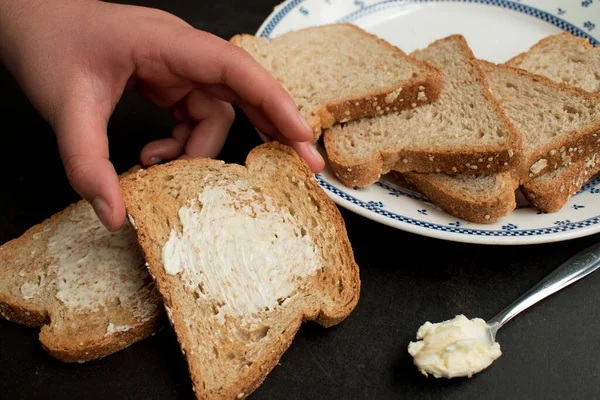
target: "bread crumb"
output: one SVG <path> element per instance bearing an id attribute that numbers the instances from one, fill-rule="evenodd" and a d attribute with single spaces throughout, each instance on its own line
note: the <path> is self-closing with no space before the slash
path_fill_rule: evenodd
<path id="1" fill-rule="evenodd" d="M 493 157 L 488 157 L 488 161 L 490 162 L 493 161 Z"/>
<path id="2" fill-rule="evenodd" d="M 245 394 L 244 392 L 240 392 L 237 396 L 238 399 L 242 399 L 243 398 Z"/>
<path id="3" fill-rule="evenodd" d="M 350 111 L 348 110 L 346 110 L 345 113 L 346 116 L 349 116 L 350 115 Z"/>
<path id="4" fill-rule="evenodd" d="M 359 101 L 355 102 L 355 106 L 359 106 L 361 104 L 358 102 Z"/>
<path id="5" fill-rule="evenodd" d="M 561 192 L 563 192 L 565 189 L 565 185 L 561 185 L 560 189 L 558 190 Z"/>
<path id="6" fill-rule="evenodd" d="M 390 104 L 394 102 L 398 97 L 402 91 L 402 88 L 399 88 L 389 93 L 385 96 L 384 101 L 385 103 Z"/>
<path id="7" fill-rule="evenodd" d="M 508 154 L 509 158 L 512 158 L 514 154 L 513 150 L 508 150 Z"/>
<path id="8" fill-rule="evenodd" d="M 452 171 L 455 172 L 457 172 L 457 168 L 456 167 L 452 167 Z"/>
<path id="9" fill-rule="evenodd" d="M 491 216 L 486 214 L 484 217 L 485 220 L 489 220 L 491 217 Z"/>
<path id="10" fill-rule="evenodd" d="M 401 161 L 404 163 L 408 163 L 408 159 L 405 158 Z"/>
<path id="11" fill-rule="evenodd" d="M 411 105 L 412 108 L 416 108 L 417 104 L 413 102 Z"/>
<path id="12" fill-rule="evenodd" d="M 474 170 L 478 169 L 477 165 L 471 165 L 470 168 Z"/>
<path id="13" fill-rule="evenodd" d="M 533 174 L 537 174 L 539 173 L 547 167 L 548 163 L 546 159 L 540 159 L 537 161 L 532 165 L 531 164 L 530 170 Z"/>
<path id="14" fill-rule="evenodd" d="M 553 149 L 553 151 L 552 149 L 549 153 L 550 156 L 554 156 L 557 152 L 557 151 Z"/>
<path id="15" fill-rule="evenodd" d="M 426 102 L 427 100 L 427 98 L 424 92 L 419 92 L 417 96 L 417 101 Z"/>
<path id="16" fill-rule="evenodd" d="M 425 89 L 425 87 L 423 86 L 419 86 L 418 90 L 420 91 L 424 91 Z"/>

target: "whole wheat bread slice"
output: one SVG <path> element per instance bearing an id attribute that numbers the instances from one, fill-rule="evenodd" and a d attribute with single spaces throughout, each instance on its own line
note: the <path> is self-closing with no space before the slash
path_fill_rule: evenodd
<path id="1" fill-rule="evenodd" d="M 589 92 L 600 94 L 600 48 L 594 48 L 587 39 L 575 36 L 566 31 L 559 34 L 549 36 L 541 40 L 526 51 L 508 60 L 505 64 L 523 69 L 533 73 L 545 76 L 557 82 L 577 87 Z"/>
<path id="2" fill-rule="evenodd" d="M 514 173 L 508 172 L 476 175 L 462 174 L 450 175 L 446 174 L 394 173 L 400 175 L 433 203 L 449 214 L 470 222 L 486 224 L 494 222 L 505 216 L 517 207 L 515 193 L 519 186 L 519 179 Z"/>
<path id="3" fill-rule="evenodd" d="M 245 34 L 235 35 L 230 42 L 246 50 L 279 81 L 292 97 L 314 131 L 316 141 L 323 129 L 331 127 L 337 122 L 348 121 L 362 117 L 379 115 L 411 107 L 412 104 L 420 105 L 428 103 L 438 98 L 442 85 L 440 72 L 430 65 L 407 56 L 402 50 L 354 25 L 347 23 L 339 23 L 307 28 L 286 33 L 269 41 L 261 37 Z"/>
<path id="4" fill-rule="evenodd" d="M 467 176 L 448 177 L 443 174 L 423 174 L 407 173 L 405 178 L 426 194 L 430 201 L 437 204 L 451 214 L 469 221 L 481 223 L 492 222 L 509 213 L 516 205 L 514 198 L 519 183 L 524 183 L 543 172 L 567 167 L 576 161 L 590 159 L 600 147 L 597 136 L 600 129 L 600 96 L 590 94 L 578 89 L 556 83 L 546 78 L 516 68 L 480 61 L 493 93 L 500 102 L 507 115 L 522 136 L 523 146 L 523 155 L 522 162 L 515 174 L 505 174 L 484 179 L 477 179 Z M 541 183 L 532 187 L 539 189 L 549 187 L 548 183 Z M 513 199 L 502 204 L 487 199 Z M 464 185 L 469 185 L 477 190 L 463 191 Z"/>
<path id="5" fill-rule="evenodd" d="M 128 213 L 137 227 L 138 239 L 158 288 L 164 298 L 167 312 L 187 361 L 196 396 L 200 399 L 221 399 L 244 398 L 259 386 L 290 344 L 303 321 L 314 320 L 326 327 L 339 323 L 353 310 L 359 298 L 360 286 L 359 272 L 341 215 L 335 205 L 317 184 L 308 166 L 289 147 L 269 142 L 250 151 L 245 166 L 207 159 L 175 161 L 138 172 L 124 180 L 122 187 Z"/>
<path id="6" fill-rule="evenodd" d="M 585 160 L 582 160 L 568 167 L 564 167 L 557 170 L 540 175 L 523 184 L 520 189 L 525 197 L 531 205 L 544 212 L 555 212 L 560 210 L 570 198 L 580 190 L 584 184 L 588 182 L 593 176 L 600 172 L 600 157 L 595 154 Z"/>
<path id="7" fill-rule="evenodd" d="M 122 349 L 157 332 L 161 325 L 162 306 L 160 298 L 146 269 L 142 253 L 137 244 L 134 230 L 127 223 L 120 231 L 111 233 L 101 224 L 90 205 L 82 200 L 28 230 L 21 236 L 0 246 L 0 315 L 6 319 L 33 327 L 41 327 L 39 338 L 42 345 L 53 357 L 66 362 L 82 362 L 100 358 Z"/>
<path id="8" fill-rule="evenodd" d="M 443 172 L 450 173 L 482 173 L 497 172 L 511 169 L 519 162 L 521 150 L 520 137 L 506 117 L 496 99 L 491 95 L 484 75 L 468 44 L 462 35 L 453 35 L 434 42 L 424 49 L 410 54 L 415 58 L 428 62 L 442 69 L 444 88 L 439 98 L 433 103 L 397 113 L 371 118 L 366 118 L 333 127 L 325 132 L 324 138 L 327 155 L 333 170 L 340 181 L 349 187 L 365 187 L 377 181 L 381 175 L 393 170 L 401 172 L 411 171 L 425 173 Z"/>
<path id="9" fill-rule="evenodd" d="M 593 93 L 600 93 L 600 49 L 592 47 L 587 39 L 577 37 L 567 32 L 563 32 L 543 39 L 527 51 L 508 61 L 507 64 L 525 69 L 529 71 L 543 75 L 558 82 L 562 82 Z M 524 183 L 520 189 L 530 204 L 544 212 L 555 212 L 561 209 L 573 194 L 577 193 L 588 180 L 600 171 L 597 154 L 594 154 L 574 163 L 570 166 L 562 167 L 554 171 L 537 176 Z"/>

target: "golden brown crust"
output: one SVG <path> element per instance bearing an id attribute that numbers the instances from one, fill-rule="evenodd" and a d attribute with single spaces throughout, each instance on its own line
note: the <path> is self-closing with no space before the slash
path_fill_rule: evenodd
<path id="1" fill-rule="evenodd" d="M 529 203 L 541 211 L 549 213 L 559 211 L 571 197 L 581 189 L 584 184 L 600 171 L 600 163 L 582 160 L 568 167 L 564 167 L 564 172 L 561 174 L 560 179 L 554 179 L 550 181 L 541 179 L 542 177 L 532 179 L 521 185 L 520 189 L 523 194 Z"/>
<path id="2" fill-rule="evenodd" d="M 344 156 L 336 152 L 335 139 L 330 130 L 325 130 L 324 141 L 327 155 L 333 171 L 340 181 L 345 185 L 351 187 L 365 187 L 377 181 L 382 175 L 392 171 L 404 172 L 437 173 L 442 172 L 450 174 L 458 173 L 469 174 L 484 174 L 511 170 L 521 163 L 522 155 L 522 140 L 520 134 L 506 116 L 498 101 L 491 95 L 487 81 L 478 61 L 473 54 L 466 41 L 462 35 L 452 35 L 433 42 L 430 46 L 447 41 L 456 41 L 468 56 L 468 62 L 484 97 L 495 109 L 497 114 L 510 138 L 504 150 L 493 150 L 487 145 L 472 146 L 467 150 L 458 149 L 417 151 L 405 149 L 386 150 L 382 149 L 363 159 L 358 163 L 346 161 Z"/>
<path id="3" fill-rule="evenodd" d="M 564 31 L 558 34 L 548 36 L 542 39 L 532 46 L 526 51 L 520 53 L 506 61 L 505 64 L 509 66 L 518 67 L 522 63 L 523 59 L 527 57 L 532 52 L 537 51 L 537 49 L 550 45 L 558 38 L 562 36 L 576 39 L 587 49 L 593 48 L 587 39 L 576 36 L 567 31 Z"/>
<path id="4" fill-rule="evenodd" d="M 31 307 L 25 307 L 14 304 L 11 300 L 6 298 L 0 293 L 0 316 L 6 320 L 31 327 L 38 328 L 49 322 L 47 311 L 43 309 L 35 309 Z"/>
<path id="5" fill-rule="evenodd" d="M 335 124 L 365 117 L 372 117 L 415 107 L 433 102 L 439 97 L 443 86 L 442 78 L 440 69 L 426 62 L 410 58 L 399 48 L 351 23 L 339 23 L 338 25 L 343 25 L 355 30 L 366 36 L 370 37 L 376 42 L 388 48 L 419 67 L 424 71 L 429 71 L 428 76 L 414 77 L 404 82 L 376 91 L 360 94 L 333 102 L 324 103 L 316 110 L 314 118 L 308 118 L 308 123 L 313 129 L 314 136 L 313 142 L 317 141 L 324 130 L 330 128 Z M 243 49 L 243 39 L 246 35 L 255 38 L 255 35 L 242 34 L 237 34 L 229 39 L 230 43 Z M 394 95 L 401 91 L 402 96 Z M 314 27 L 306 29 L 317 29 L 320 27 Z"/>
<path id="6" fill-rule="evenodd" d="M 516 199 L 515 192 L 518 186 L 518 180 L 510 173 L 499 174 L 497 179 L 502 179 L 504 182 L 503 190 L 497 196 L 490 199 L 474 198 L 462 195 L 460 191 L 450 188 L 445 185 L 440 185 L 432 174 L 406 173 L 401 176 L 412 184 L 432 202 L 449 214 L 467 221 L 475 223 L 486 224 L 494 222 L 508 214 L 516 208 Z"/>
<path id="7" fill-rule="evenodd" d="M 573 131 L 561 138 L 556 140 L 550 145 L 538 148 L 535 153 L 523 158 L 519 171 L 523 182 L 537 175 L 554 170 L 594 155 L 600 150 L 600 118 L 592 123 Z M 547 77 L 535 74 L 512 66 L 492 63 L 480 60 L 482 65 L 511 71 L 543 85 L 551 87 L 558 91 L 566 92 L 572 95 L 586 98 L 592 103 L 600 103 L 600 95 L 590 93 L 582 89 L 553 81 Z M 546 160 L 547 164 L 544 168 L 536 168 L 535 172 L 530 170 L 534 164 L 542 159 Z"/>
<path id="8" fill-rule="evenodd" d="M 76 337 L 71 336 L 67 337 L 57 337 L 50 333 L 51 325 L 44 325 L 41 329 L 39 337 L 40 342 L 45 350 L 53 357 L 63 362 L 72 363 L 81 363 L 99 359 L 115 353 L 128 347 L 135 343 L 151 336 L 158 332 L 164 325 L 162 313 L 162 309 L 158 310 L 145 321 L 141 323 L 136 327 L 124 332 L 119 332 L 106 336 L 100 340 L 84 341 L 77 344 Z"/>
<path id="9" fill-rule="evenodd" d="M 36 304 L 21 297 L 5 291 L 0 291 L 0 316 L 11 321 L 33 327 L 40 328 L 40 342 L 50 355 L 62 361 L 69 362 L 82 362 L 92 360 L 106 356 L 122 349 L 157 332 L 161 325 L 160 315 L 163 309 L 158 308 L 146 321 L 125 332 L 119 332 L 106 336 L 98 337 L 80 330 L 76 333 L 80 335 L 82 344 L 73 341 L 73 335 L 62 336 L 53 332 L 55 322 L 61 320 L 61 317 L 56 317 L 54 322 L 50 316 L 54 307 L 50 304 Z M 81 207 L 85 202 L 80 200 L 29 229 L 19 237 L 12 240 L 0 246 L 0 265 L 6 273 L 9 269 L 17 274 L 17 269 L 33 269 L 43 271 L 50 265 L 51 260 L 46 259 L 45 254 L 40 254 L 27 265 L 14 265 L 14 260 L 18 259 L 17 254 L 30 251 L 34 244 L 39 243 L 39 247 L 44 248 L 55 226 L 75 209 Z M 136 166 L 120 176 L 125 176 L 137 170 L 140 166 Z"/>

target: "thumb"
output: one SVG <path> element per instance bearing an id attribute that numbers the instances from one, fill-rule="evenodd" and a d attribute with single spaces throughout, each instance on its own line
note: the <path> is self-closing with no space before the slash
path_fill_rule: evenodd
<path id="1" fill-rule="evenodd" d="M 63 106 L 54 127 L 63 164 L 68 178 L 71 185 L 77 193 L 91 204 L 100 220 L 109 230 L 114 231 L 119 229 L 125 221 L 125 208 L 120 191 L 119 179 L 113 166 L 109 159 L 108 141 L 106 129 L 111 110 L 103 108 L 101 104 L 76 98 Z"/>

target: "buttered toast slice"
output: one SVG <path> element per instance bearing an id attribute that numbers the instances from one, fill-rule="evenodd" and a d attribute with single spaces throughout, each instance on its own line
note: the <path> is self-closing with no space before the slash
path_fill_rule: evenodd
<path id="1" fill-rule="evenodd" d="M 30 229 L 20 237 L 6 243 L 0 247 L 0 315 L 8 320 L 34 327 L 41 327 L 39 339 L 44 348 L 54 357 L 64 362 L 82 362 L 103 357 L 122 349 L 157 332 L 161 325 L 162 303 L 144 264 L 144 258 L 137 244 L 134 230 L 127 224 L 118 232 L 110 232 L 101 224 L 90 205 L 82 200 Z"/>
<path id="2" fill-rule="evenodd" d="M 488 173 L 512 169 L 520 160 L 521 138 L 504 114 L 496 99 L 492 96 L 481 68 L 463 36 L 453 35 L 430 44 L 427 48 L 411 54 L 414 58 L 428 62 L 442 69 L 444 87 L 440 96 L 435 102 L 398 113 L 362 119 L 335 126 L 325 132 L 324 138 L 327 155 L 333 170 L 342 183 L 351 187 L 364 187 L 376 182 L 381 175 L 393 170 L 401 172 L 412 171 L 424 173 L 442 172 L 453 173 Z"/>
<path id="3" fill-rule="evenodd" d="M 165 300 L 167 312 L 187 361 L 196 396 L 200 399 L 221 399 L 244 398 L 258 387 L 289 346 L 303 321 L 314 320 L 325 326 L 337 324 L 349 315 L 359 300 L 360 284 L 359 273 L 341 216 L 336 206 L 317 184 L 308 166 L 289 147 L 269 142 L 251 151 L 244 166 L 208 159 L 181 160 L 143 170 L 123 181 L 123 191 L 128 213 L 137 229 L 138 239 L 158 288 Z"/>
<path id="4" fill-rule="evenodd" d="M 347 23 L 340 23 L 307 28 L 286 33 L 271 40 L 246 34 L 235 35 L 230 42 L 244 49 L 277 79 L 293 98 L 314 132 L 315 141 L 319 138 L 323 129 L 329 128 L 337 122 L 348 121 L 362 117 L 379 115 L 434 101 L 439 95 L 442 85 L 439 71 L 430 65 L 407 56 L 402 50 L 354 25 Z"/>

